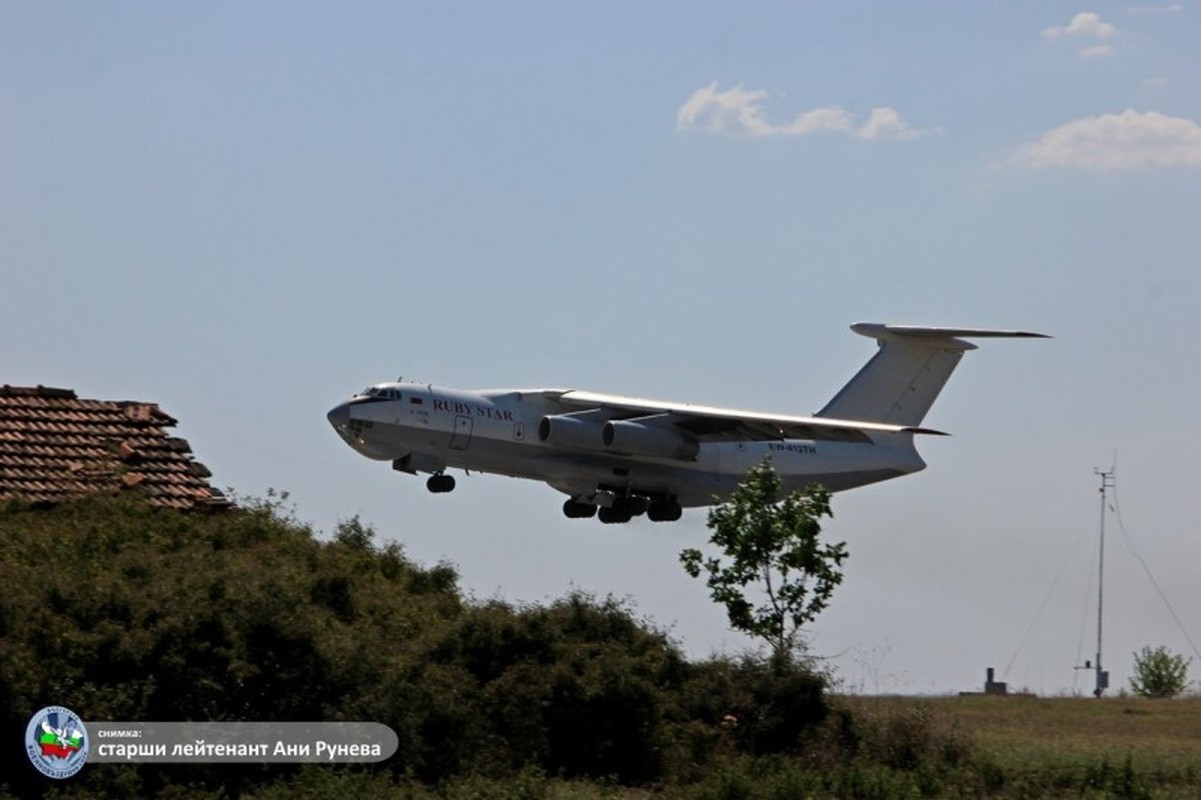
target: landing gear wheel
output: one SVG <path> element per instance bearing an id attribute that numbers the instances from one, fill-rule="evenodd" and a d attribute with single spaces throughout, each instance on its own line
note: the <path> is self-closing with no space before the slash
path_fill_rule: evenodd
<path id="1" fill-rule="evenodd" d="M 616 507 L 601 507 L 598 511 L 598 519 L 603 523 L 610 524 L 630 522 L 631 515 L 628 510 L 622 510 Z"/>
<path id="2" fill-rule="evenodd" d="M 678 521 L 682 515 L 682 509 L 680 505 L 673 500 L 651 502 L 647 512 L 647 516 L 651 521 L 658 522 L 667 522 Z"/>
<path id="3" fill-rule="evenodd" d="M 649 502 L 647 498 L 639 496 L 632 496 L 621 498 L 614 504 L 614 508 L 631 517 L 635 516 L 639 516 L 647 512 L 649 506 Z"/>
<path id="4" fill-rule="evenodd" d="M 589 518 L 595 516 L 597 512 L 597 506 L 592 504 L 569 499 L 563 504 L 563 513 L 569 518 Z"/>
<path id="5" fill-rule="evenodd" d="M 432 493 L 444 493 L 451 492 L 455 487 L 455 480 L 453 476 L 440 473 L 431 476 L 427 481 L 427 489 Z"/>

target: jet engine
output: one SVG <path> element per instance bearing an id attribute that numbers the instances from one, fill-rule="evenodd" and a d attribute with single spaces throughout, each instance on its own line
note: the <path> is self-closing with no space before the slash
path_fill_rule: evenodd
<path id="1" fill-rule="evenodd" d="M 636 421 L 610 421 L 603 426 L 602 442 L 609 451 L 620 454 L 680 460 L 695 460 L 699 452 L 699 443 L 691 437 L 675 429 Z"/>
<path id="2" fill-rule="evenodd" d="M 602 437 L 602 424 L 592 419 L 586 414 L 545 415 L 540 421 L 538 433 L 540 441 L 554 446 L 585 449 L 598 451 L 603 450 Z"/>

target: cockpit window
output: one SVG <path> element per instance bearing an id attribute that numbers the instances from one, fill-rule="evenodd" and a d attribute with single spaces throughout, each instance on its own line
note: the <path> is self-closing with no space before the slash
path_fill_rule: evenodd
<path id="1" fill-rule="evenodd" d="M 396 389 L 386 388 L 373 386 L 365 389 L 356 396 L 362 397 L 370 397 L 378 399 L 385 399 L 400 400 L 402 396 L 401 392 Z"/>

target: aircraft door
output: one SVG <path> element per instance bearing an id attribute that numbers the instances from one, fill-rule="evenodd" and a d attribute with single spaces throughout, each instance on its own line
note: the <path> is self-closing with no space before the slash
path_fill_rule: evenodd
<path id="1" fill-rule="evenodd" d="M 458 450 L 467 450 L 470 443 L 473 427 L 473 417 L 465 415 L 456 415 L 454 429 L 450 443 L 450 448 Z"/>

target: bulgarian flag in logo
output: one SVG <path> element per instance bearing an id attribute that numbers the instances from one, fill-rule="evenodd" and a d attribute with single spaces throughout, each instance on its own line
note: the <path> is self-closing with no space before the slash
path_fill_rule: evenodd
<path id="1" fill-rule="evenodd" d="M 68 733 L 64 730 L 56 731 L 49 726 L 47 722 L 42 721 L 42 732 L 39 737 L 39 742 L 43 756 L 54 756 L 60 758 L 67 758 L 80 749 L 82 742 L 82 733 L 78 730 L 73 729 Z"/>

